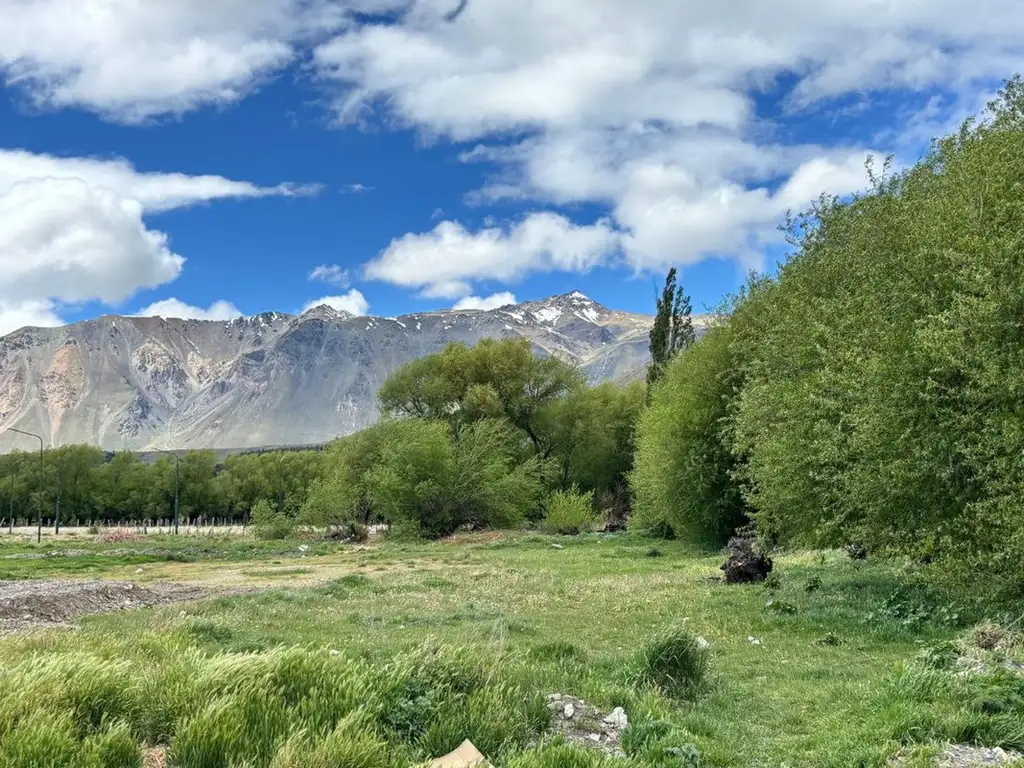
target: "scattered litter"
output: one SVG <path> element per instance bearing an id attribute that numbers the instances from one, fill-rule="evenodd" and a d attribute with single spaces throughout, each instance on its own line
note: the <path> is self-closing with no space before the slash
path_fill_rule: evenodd
<path id="1" fill-rule="evenodd" d="M 491 765 L 470 740 L 466 739 L 458 748 L 444 756 L 435 759 L 429 764 L 430 768 L 481 768 L 490 767 Z"/>
<path id="2" fill-rule="evenodd" d="M 310 547 L 307 545 L 303 544 L 298 547 L 298 551 L 304 553 L 308 551 Z"/>
<path id="3" fill-rule="evenodd" d="M 137 568 L 135 572 L 136 574 L 140 574 L 144 572 L 144 569 L 140 567 L 141 568 Z"/>
<path id="4" fill-rule="evenodd" d="M 552 548 L 560 550 L 564 549 L 564 546 L 556 543 L 551 545 Z"/>
<path id="5" fill-rule="evenodd" d="M 340 651 L 336 649 L 331 649 L 330 651 L 330 655 L 333 656 L 338 656 L 340 655 Z"/>
<path id="6" fill-rule="evenodd" d="M 747 640 L 750 644 L 759 646 L 762 644 L 760 639 L 756 638 L 752 636 L 748 636 Z"/>
<path id="7" fill-rule="evenodd" d="M 699 648 L 703 650 L 707 650 L 710 648 L 710 644 L 708 640 L 701 636 L 696 637 L 696 642 Z"/>

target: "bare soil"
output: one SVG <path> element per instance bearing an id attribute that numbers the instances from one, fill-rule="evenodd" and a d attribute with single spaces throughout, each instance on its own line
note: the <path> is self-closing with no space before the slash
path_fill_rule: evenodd
<path id="1" fill-rule="evenodd" d="M 0 635 L 43 629 L 74 627 L 74 619 L 85 616 L 195 600 L 224 592 L 195 585 L 179 584 L 148 584 L 142 587 L 131 582 L 105 581 L 71 581 L 46 579 L 21 581 L 0 581 Z"/>

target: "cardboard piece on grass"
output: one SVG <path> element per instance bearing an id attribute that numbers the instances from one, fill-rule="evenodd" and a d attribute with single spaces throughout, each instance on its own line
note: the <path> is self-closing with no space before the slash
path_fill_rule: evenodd
<path id="1" fill-rule="evenodd" d="M 491 768 L 491 764 L 487 760 L 467 738 L 457 749 L 442 757 L 433 760 L 430 764 L 430 768 Z"/>

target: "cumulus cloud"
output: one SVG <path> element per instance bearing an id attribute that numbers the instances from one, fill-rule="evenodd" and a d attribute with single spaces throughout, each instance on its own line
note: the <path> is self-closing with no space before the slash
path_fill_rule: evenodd
<path id="1" fill-rule="evenodd" d="M 176 0 L 172 2 L 139 2 L 135 0 L 31 0 L 0 0 L 0 75 L 6 75 L 7 84 L 20 88 L 35 104 L 45 107 L 80 106 L 121 122 L 137 122 L 165 114 L 180 114 L 207 104 L 221 105 L 237 101 L 301 56 L 304 43 L 343 25 L 347 11 L 384 9 L 394 4 L 388 0 L 352 2 L 331 0 Z"/>
<path id="2" fill-rule="evenodd" d="M 641 271 L 720 255 L 750 260 L 777 239 L 776 227 L 787 208 L 801 208 L 823 191 L 845 195 L 866 186 L 863 162 L 870 149 L 907 148 L 887 138 L 886 147 L 866 146 L 837 120 L 833 137 L 817 143 L 786 141 L 785 121 L 836 106 L 836 100 L 854 98 L 867 107 L 879 92 L 947 93 L 928 123 L 942 125 L 981 89 L 1020 66 L 1024 14 L 1007 14 L 1002 1 L 883 4 L 871 11 L 858 1 L 783 0 L 770 4 L 749 0 L 720 5 L 657 0 L 636 5 L 613 0 L 551 0 L 542 4 L 473 0 L 452 18 L 449 2 L 413 0 L 397 24 L 373 19 L 351 24 L 316 49 L 315 62 L 324 79 L 335 82 L 334 108 L 339 120 L 365 123 L 380 115 L 384 123 L 415 127 L 427 137 L 464 144 L 463 160 L 486 162 L 495 175 L 470 197 L 477 204 L 508 197 L 553 206 L 596 204 L 606 208 L 627 262 Z M 430 262 L 437 277 L 408 279 L 376 265 L 370 272 L 400 285 L 423 285 L 432 295 L 457 295 L 470 289 L 477 271 L 455 274 L 441 262 Z M 489 227 L 471 233 L 450 222 L 442 230 L 399 238 L 391 249 L 445 250 L 448 241 L 488 245 L 494 238 Z M 784 114 L 758 115 L 758 103 L 779 103 Z"/>
<path id="3" fill-rule="evenodd" d="M 175 279 L 182 269 L 184 259 L 170 250 L 167 238 L 163 233 L 148 229 L 142 221 L 143 207 L 136 201 L 128 200 L 111 191 L 89 186 L 85 181 L 69 179 L 33 179 L 16 184 L 0 196 L 0 300 L 11 302 L 60 300 L 66 302 L 82 302 L 94 299 L 107 303 L 121 302 L 142 287 L 154 287 Z"/>
<path id="4" fill-rule="evenodd" d="M 514 294 L 506 291 L 493 294 L 485 297 L 473 296 L 468 296 L 458 301 L 453 307 L 454 310 L 491 310 L 510 305 L 516 304 L 517 300 Z"/>
<path id="5" fill-rule="evenodd" d="M 338 311 L 350 313 L 355 316 L 367 316 L 369 309 L 369 304 L 361 292 L 356 289 L 352 289 L 342 295 L 326 296 L 310 301 L 302 308 L 302 313 L 321 305 L 326 305 Z"/>
<path id="6" fill-rule="evenodd" d="M 408 234 L 393 241 L 377 258 L 365 265 L 364 273 L 367 278 L 385 281 L 408 288 L 418 288 L 425 297 L 460 298 L 470 294 L 472 281 L 486 279 L 508 282 L 517 280 L 531 272 L 571 271 L 580 272 L 609 262 L 616 253 L 621 238 L 607 221 L 602 220 L 590 225 L 578 225 L 563 216 L 546 212 L 532 214 L 508 228 L 491 226 L 472 233 L 455 221 L 441 221 L 430 233 Z"/>
<path id="7" fill-rule="evenodd" d="M 84 158 L 62 158 L 16 150 L 0 150 L 0 328 L 60 324 L 60 305 L 96 301 L 115 306 L 142 289 L 153 288 L 177 279 L 186 260 L 173 250 L 166 234 L 148 225 L 144 216 L 193 204 L 230 197 L 250 198 L 276 194 L 297 194 L 295 186 L 266 188 L 217 176 L 189 176 L 171 173 L 139 173 L 127 161 Z"/>
<path id="8" fill-rule="evenodd" d="M 325 282 L 343 288 L 347 288 L 351 282 L 351 276 L 349 271 L 336 264 L 326 265 L 321 264 L 315 267 L 308 276 L 309 281 L 314 281 Z"/>
<path id="9" fill-rule="evenodd" d="M 241 311 L 230 302 L 223 300 L 215 301 L 207 308 L 190 305 L 176 298 L 169 298 L 151 304 L 137 313 L 138 317 L 154 317 L 202 320 L 227 321 L 242 317 Z"/>

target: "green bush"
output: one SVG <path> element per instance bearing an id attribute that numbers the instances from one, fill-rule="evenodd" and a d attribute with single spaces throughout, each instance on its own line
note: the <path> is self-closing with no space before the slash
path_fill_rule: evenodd
<path id="1" fill-rule="evenodd" d="M 574 485 L 570 490 L 556 490 L 549 495 L 546 505 L 546 513 L 540 524 L 541 529 L 550 534 L 575 535 L 591 529 L 597 523 L 597 516 L 593 508 L 593 493 L 583 493 Z"/>
<path id="2" fill-rule="evenodd" d="M 282 540 L 294 536 L 296 524 L 295 520 L 282 512 L 278 512 L 275 507 L 270 501 L 264 499 L 259 501 L 253 506 L 251 514 L 252 525 L 256 538 L 264 540 Z"/>
<path id="3" fill-rule="evenodd" d="M 671 698 L 690 699 L 700 693 L 706 685 L 710 664 L 710 654 L 693 633 L 683 629 L 674 629 L 648 642 L 642 650 L 636 663 L 634 679 L 638 684 L 655 686 Z"/>
<path id="4" fill-rule="evenodd" d="M 363 480 L 372 509 L 399 530 L 413 531 L 426 538 L 437 538 L 450 534 L 462 526 L 506 528 L 521 524 L 530 510 L 538 505 L 543 486 L 541 461 L 535 458 L 517 462 L 510 436 L 512 428 L 496 420 L 487 419 L 462 427 L 457 440 L 446 422 L 411 419 L 398 422 L 381 448 L 378 462 L 365 473 Z"/>
<path id="5" fill-rule="evenodd" d="M 722 544 L 746 518 L 746 507 L 734 476 L 737 466 L 728 442 L 729 411 L 739 392 L 732 342 L 737 321 L 735 317 L 729 324 L 714 328 L 700 341 L 673 361 L 653 390 L 650 407 L 642 413 L 637 426 L 635 467 L 629 477 L 636 501 L 629 527 L 669 538 L 679 535 L 700 544 Z"/>

